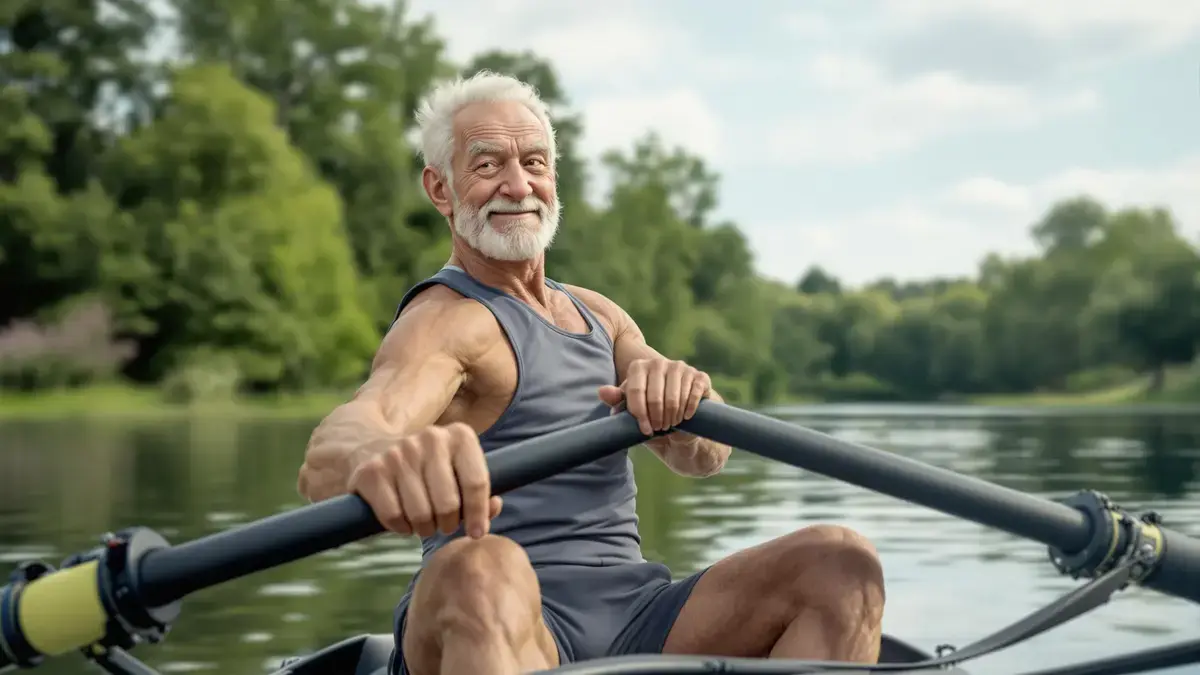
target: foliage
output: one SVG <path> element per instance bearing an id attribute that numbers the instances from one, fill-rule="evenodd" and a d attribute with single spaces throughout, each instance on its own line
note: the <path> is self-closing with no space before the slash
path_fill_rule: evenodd
<path id="1" fill-rule="evenodd" d="M 114 339 L 110 312 L 103 304 L 91 299 L 81 299 L 59 309 L 57 320 L 43 322 L 16 320 L 0 331 L 0 388 L 31 390 L 98 383 L 115 375 L 134 354 L 134 346 L 131 342 Z"/>
<path id="2" fill-rule="evenodd" d="M 1040 254 L 1023 258 L 987 257 L 974 279 L 881 280 L 853 289 L 819 266 L 799 271 L 792 287 L 758 277 L 748 241 L 735 223 L 716 221 L 720 179 L 701 159 L 650 134 L 589 168 L 579 149 L 585 123 L 568 99 L 553 64 L 529 52 L 490 51 L 459 65 L 447 59 L 435 25 L 409 18 L 404 2 L 229 0 L 18 0 L 0 14 L 0 288 L 0 387 L 64 388 L 120 373 L 182 402 L 227 398 L 239 390 L 299 391 L 347 386 L 360 378 L 402 292 L 443 263 L 450 231 L 419 188 L 420 164 L 408 140 L 415 103 L 433 82 L 448 75 L 486 69 L 514 74 L 536 85 L 551 105 L 560 148 L 557 170 L 565 223 L 546 261 L 551 276 L 601 291 L 629 311 L 657 349 L 707 370 L 731 400 L 747 403 L 802 396 L 874 401 L 1110 388 L 1142 375 L 1156 389 L 1173 366 L 1195 360 L 1200 328 L 1200 254 L 1165 208 L 1110 210 L 1098 198 L 1077 195 L 1054 205 L 1029 230 Z M 169 23 L 178 36 L 178 53 L 155 61 L 146 49 Z"/>

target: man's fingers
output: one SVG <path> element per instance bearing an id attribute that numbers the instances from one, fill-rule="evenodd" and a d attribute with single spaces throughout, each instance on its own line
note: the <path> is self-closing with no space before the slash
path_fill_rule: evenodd
<path id="1" fill-rule="evenodd" d="M 664 417 L 661 429 L 668 429 L 678 424 L 682 419 L 684 409 L 690 389 L 692 374 L 692 369 L 681 362 L 675 362 L 667 371 L 664 386 L 664 401 L 663 405 Z"/>
<path id="2" fill-rule="evenodd" d="M 456 446 L 452 455 L 453 469 L 458 481 L 458 491 L 461 496 L 461 508 L 462 518 L 466 533 L 473 538 L 483 537 L 489 531 L 490 509 L 490 478 L 483 452 L 479 447 L 477 437 L 469 430 L 470 438 L 456 434 L 455 442 Z"/>
<path id="3" fill-rule="evenodd" d="M 694 378 L 690 390 L 684 415 L 684 419 L 691 419 L 695 413 L 701 400 L 708 395 L 711 388 L 707 377 L 701 375 Z"/>
<path id="4" fill-rule="evenodd" d="M 639 428 L 644 435 L 651 436 L 654 431 L 647 412 L 646 379 L 634 379 L 630 378 L 625 385 L 625 402 L 627 410 L 638 422 Z"/>
<path id="5" fill-rule="evenodd" d="M 398 496 L 387 472 L 380 468 L 362 466 L 351 479 L 352 490 L 370 505 L 377 520 L 388 530 L 403 535 L 412 535 L 412 527 L 405 518 Z"/>
<path id="6" fill-rule="evenodd" d="M 489 501 L 489 518 L 492 519 L 496 518 L 500 513 L 503 506 L 503 502 L 500 496 L 496 495 L 491 497 Z"/>
<path id="7" fill-rule="evenodd" d="M 401 506 L 414 532 L 422 537 L 432 536 L 436 531 L 432 506 L 425 485 L 419 461 L 407 461 L 401 457 L 404 451 L 393 453 L 395 464 L 392 468 L 392 476 L 399 494 Z"/>
<path id="8" fill-rule="evenodd" d="M 647 364 L 643 361 L 635 361 L 630 367 L 625 381 L 621 387 L 625 395 L 625 403 L 628 411 L 638 422 L 639 428 L 644 435 L 649 436 L 654 432 L 647 413 L 646 390 L 648 373 Z"/>
<path id="9" fill-rule="evenodd" d="M 657 431 L 665 428 L 664 408 L 666 379 L 669 369 L 666 361 L 655 361 L 650 368 L 646 380 L 646 394 L 647 414 L 652 428 Z"/>
<path id="10" fill-rule="evenodd" d="M 446 534 L 451 534 L 458 528 L 461 516 L 459 488 L 447 449 L 427 457 L 423 467 L 423 475 L 427 492 L 429 496 L 437 529 Z"/>

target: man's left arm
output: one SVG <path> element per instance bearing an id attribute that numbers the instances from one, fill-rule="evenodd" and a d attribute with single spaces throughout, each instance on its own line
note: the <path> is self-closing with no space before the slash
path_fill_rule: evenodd
<path id="1" fill-rule="evenodd" d="M 629 315 L 612 301 L 595 292 L 572 288 L 585 303 L 610 323 L 618 382 L 621 386 L 601 388 L 600 397 L 614 408 L 623 403 L 647 435 L 668 429 L 693 416 L 701 400 L 705 398 L 718 402 L 724 401 L 712 388 L 709 375 L 683 362 L 668 359 L 648 344 L 640 329 Z M 647 441 L 646 445 L 673 471 L 684 476 L 705 477 L 719 473 L 732 451 L 729 446 L 682 431 L 676 432 Z"/>

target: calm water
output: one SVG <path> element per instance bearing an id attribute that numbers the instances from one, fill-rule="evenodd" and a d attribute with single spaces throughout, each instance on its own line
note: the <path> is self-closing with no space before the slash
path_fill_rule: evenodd
<path id="1" fill-rule="evenodd" d="M 638 451 L 639 508 L 647 558 L 664 561 L 681 577 L 734 551 L 809 524 L 830 521 L 854 527 L 874 539 L 883 557 L 889 586 L 885 630 L 928 648 L 946 642 L 961 646 L 1074 587 L 1050 569 L 1043 547 L 740 452 L 721 476 L 699 482 L 674 476 L 643 451 Z M 294 491 L 296 470 L 312 423 L 271 421 L 109 422 L 63 420 L 0 423 L 0 567 L 38 556 L 56 563 L 68 554 L 93 546 L 99 532 L 135 524 L 151 526 L 176 543 L 301 505 Z M 1038 415 L 977 416 L 953 409 L 827 408 L 792 410 L 788 418 L 826 432 L 1041 495 L 1060 496 L 1084 487 L 1103 490 L 1130 507 L 1158 509 L 1176 529 L 1200 534 L 1200 494 L 1197 487 L 1197 459 L 1200 455 L 1200 415 L 1100 414 L 1088 418 Z M 393 537 L 378 538 L 200 593 L 184 601 L 184 614 L 165 644 L 140 648 L 137 654 L 166 672 L 260 673 L 283 657 L 313 649 L 356 633 L 390 631 L 392 608 L 420 557 L 415 543 Z M 1136 588 L 1122 593 L 1114 603 L 1061 629 L 972 666 L 975 673 L 1007 673 L 1195 637 L 1200 608 Z M 53 673 L 85 673 L 80 660 L 68 655 L 41 670 Z"/>

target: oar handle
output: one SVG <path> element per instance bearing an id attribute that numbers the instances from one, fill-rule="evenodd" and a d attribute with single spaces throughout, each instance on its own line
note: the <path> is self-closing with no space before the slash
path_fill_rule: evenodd
<path id="1" fill-rule="evenodd" d="M 384 530 L 369 507 L 358 495 L 344 495 L 174 546 L 147 552 L 140 563 L 138 587 L 142 602 L 151 607 L 166 605 L 200 589 L 274 567 L 375 535 Z M 641 443 L 646 439 L 632 416 L 622 413 L 515 444 L 486 454 L 493 494 L 501 494 Z"/>

